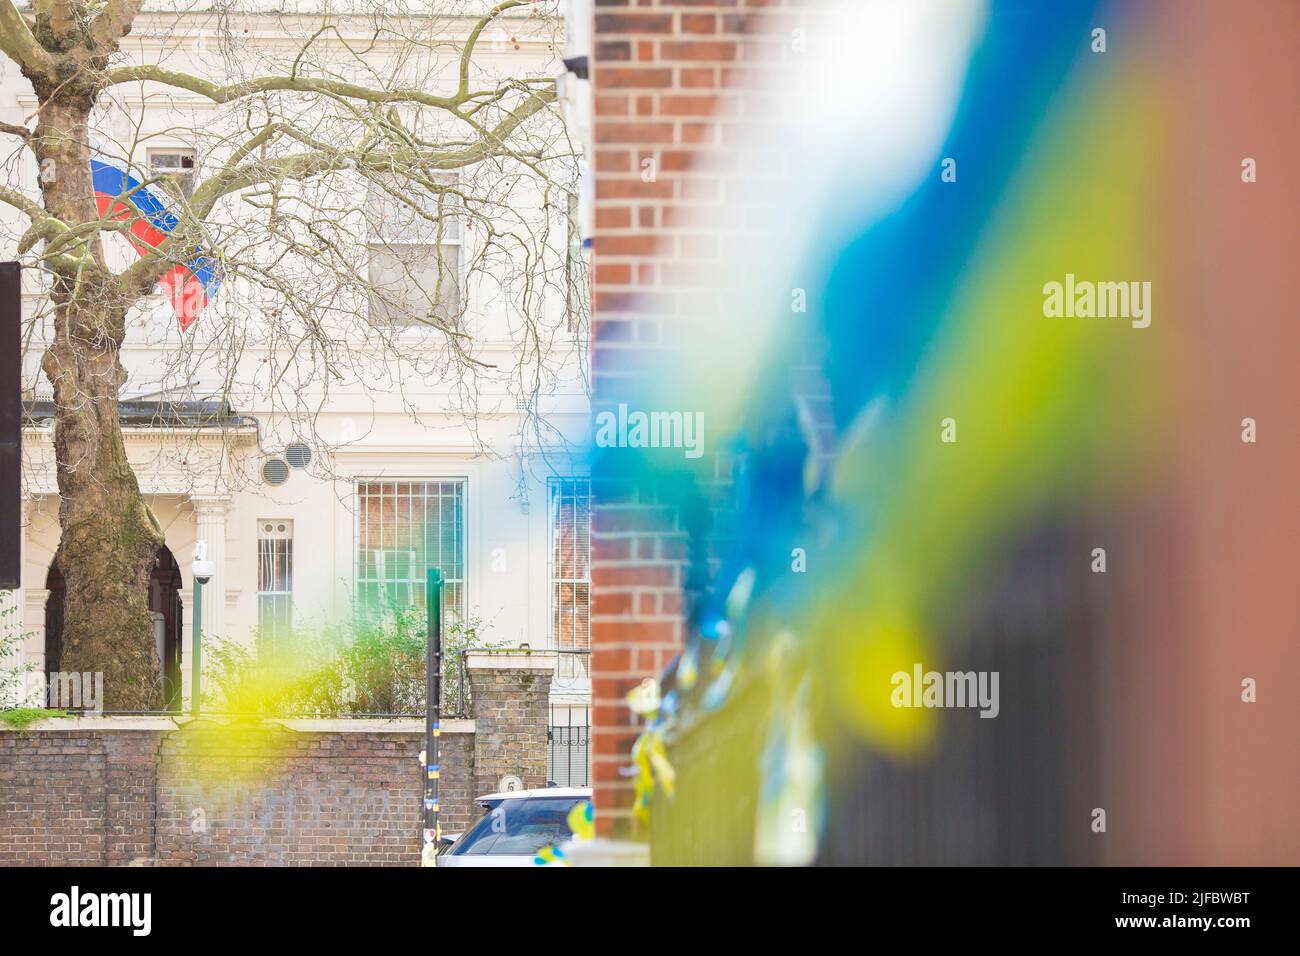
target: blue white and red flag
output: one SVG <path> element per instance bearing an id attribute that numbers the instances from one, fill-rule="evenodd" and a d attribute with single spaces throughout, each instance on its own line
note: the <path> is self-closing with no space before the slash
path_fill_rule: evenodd
<path id="1" fill-rule="evenodd" d="M 133 220 L 127 239 L 142 256 L 161 245 L 180 224 L 175 212 L 177 201 L 153 184 L 143 184 L 121 163 L 97 151 L 92 158 L 92 177 L 99 216 L 118 221 Z M 201 310 L 214 299 L 221 282 L 221 270 L 217 260 L 197 249 L 196 254 L 164 275 L 160 282 L 175 311 L 182 331 L 188 330 Z"/>

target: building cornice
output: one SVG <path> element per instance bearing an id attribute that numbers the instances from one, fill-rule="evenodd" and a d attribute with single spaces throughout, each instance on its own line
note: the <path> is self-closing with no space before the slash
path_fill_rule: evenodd
<path id="1" fill-rule="evenodd" d="M 226 442 L 233 438 L 234 444 L 245 445 L 256 445 L 257 427 L 251 425 L 228 428 L 204 428 L 125 426 L 122 430 L 124 437 L 139 439 L 178 437 L 193 439 L 202 443 L 213 443 Z M 23 435 L 52 437 L 53 426 L 29 425 L 22 428 Z"/>
<path id="2" fill-rule="evenodd" d="M 241 426 L 236 428 L 214 429 L 133 427 L 123 429 L 127 454 L 144 494 L 192 497 L 222 495 L 225 487 L 240 484 L 231 474 L 233 462 L 228 450 L 233 447 L 256 448 L 258 438 L 255 426 Z M 27 493 L 31 495 L 58 494 L 56 466 L 51 427 L 24 427 L 24 451 L 23 474 Z"/>

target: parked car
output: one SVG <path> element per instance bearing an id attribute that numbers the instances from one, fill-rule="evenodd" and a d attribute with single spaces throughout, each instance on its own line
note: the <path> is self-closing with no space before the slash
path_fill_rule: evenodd
<path id="1" fill-rule="evenodd" d="M 484 809 L 484 815 L 437 857 L 437 866 L 535 866 L 537 853 L 544 848 L 564 843 L 571 835 L 567 817 L 574 806 L 591 799 L 591 788 L 552 788 L 504 792 L 479 797 L 475 802 Z"/>

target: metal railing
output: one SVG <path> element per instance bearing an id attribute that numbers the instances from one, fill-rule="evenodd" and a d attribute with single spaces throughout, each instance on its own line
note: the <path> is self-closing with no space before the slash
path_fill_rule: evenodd
<path id="1" fill-rule="evenodd" d="M 471 648 L 462 650 L 444 664 L 441 697 L 443 719 L 472 717 L 472 698 L 465 661 L 470 653 L 513 654 L 524 652 L 556 657 L 556 667 L 552 684 L 552 695 L 589 699 L 590 650 L 558 650 L 524 647 Z M 312 706 L 270 707 L 254 711 L 257 716 L 273 719 L 387 719 L 423 717 L 425 713 L 424 698 L 425 673 L 419 671 L 404 679 L 403 692 L 391 694 L 406 702 L 399 708 L 354 710 L 343 707 Z M 193 708 L 177 699 L 170 705 L 144 710 L 104 710 L 96 712 L 105 716 L 190 716 Z M 251 712 L 204 704 L 200 709 L 200 717 L 249 717 Z M 586 746 L 588 724 L 575 725 L 571 735 L 567 724 L 561 721 L 565 731 L 561 736 L 565 739 L 573 738 L 573 748 Z M 564 707 L 570 707 L 575 710 L 587 704 L 556 704 L 562 717 Z"/>
<path id="2" fill-rule="evenodd" d="M 547 779 L 549 783 L 564 787 L 587 787 L 591 785 L 591 746 L 590 705 L 551 704 L 548 736 L 548 758 Z"/>
<path id="3" fill-rule="evenodd" d="M 443 705 L 447 716 L 467 717 L 471 715 L 472 702 L 465 661 L 470 653 L 491 654 L 508 654 L 529 653 L 556 657 L 556 667 L 552 679 L 551 692 L 553 696 L 567 692 L 590 699 L 590 649 L 537 649 L 524 645 L 517 647 L 466 648 L 457 655 L 454 678 L 449 682 L 453 685 L 450 689 L 444 681 Z"/>
<path id="4" fill-rule="evenodd" d="M 1054 865 L 1096 862 L 1098 845 L 1086 823 L 1094 801 L 1088 782 L 1096 760 L 1091 668 L 1096 664 L 1097 617 L 1077 570 L 1077 555 L 1091 545 L 1080 527 L 1043 525 L 1008 548 L 1003 564 L 974 593 L 960 596 L 960 612 L 939 635 L 945 658 L 972 672 L 999 674 L 1005 697 L 997 720 L 984 720 L 970 708 L 934 710 L 932 735 L 896 739 L 902 758 L 857 735 L 828 701 L 844 659 L 826 654 L 810 657 L 814 715 L 826 726 L 820 741 L 831 764 L 821 781 L 826 806 L 814 861 L 829 865 Z M 657 789 L 652 799 L 649 829 L 656 865 L 749 865 L 756 862 L 756 834 L 765 790 L 803 783 L 766 758 L 784 712 L 773 703 L 789 699 L 785 673 L 750 665 L 741 669 L 722 705 L 704 708 L 697 697 L 683 697 L 672 725 L 665 729 L 668 759 L 675 771 L 675 793 L 670 799 Z M 748 633 L 749 649 L 764 647 L 771 632 Z"/>

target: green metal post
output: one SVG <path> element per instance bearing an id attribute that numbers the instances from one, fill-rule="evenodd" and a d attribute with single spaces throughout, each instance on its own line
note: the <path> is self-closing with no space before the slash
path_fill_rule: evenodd
<path id="1" fill-rule="evenodd" d="M 441 837 L 439 819 L 441 680 L 441 591 L 443 582 L 440 569 L 428 568 L 426 582 L 427 627 L 426 676 L 426 724 L 423 851 L 422 861 L 430 865 L 436 855 Z"/>
<path id="2" fill-rule="evenodd" d="M 200 710 L 201 688 L 201 632 L 202 596 L 203 584 L 199 579 L 194 580 L 194 590 L 193 629 L 194 633 L 192 661 L 192 701 L 191 712 L 193 716 L 198 716 Z"/>

